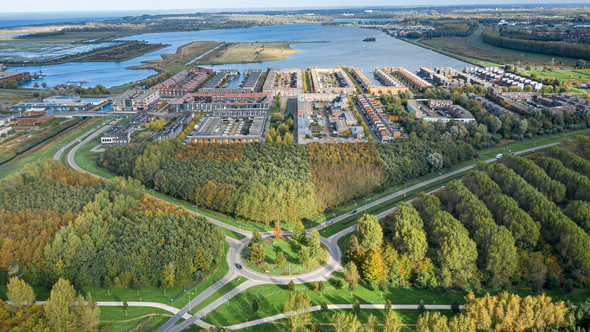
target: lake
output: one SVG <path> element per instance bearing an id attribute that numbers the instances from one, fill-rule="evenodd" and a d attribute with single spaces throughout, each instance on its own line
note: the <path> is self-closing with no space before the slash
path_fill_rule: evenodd
<path id="1" fill-rule="evenodd" d="M 450 67 L 461 69 L 469 64 L 458 60 L 393 38 L 377 30 L 354 27 L 331 27 L 318 24 L 291 24 L 293 25 L 271 26 L 236 29 L 144 34 L 124 38 L 120 40 L 143 40 L 153 43 L 171 44 L 171 46 L 124 62 L 92 62 L 70 63 L 55 65 L 11 68 L 10 71 L 25 70 L 34 72 L 42 70 L 44 78 L 36 80 L 39 84 L 45 81 L 50 87 L 72 80 L 87 80 L 91 82 L 85 87 L 101 84 L 106 87 L 116 86 L 142 79 L 154 73 L 152 70 L 130 70 L 125 67 L 141 65 L 142 61 L 160 59 L 160 55 L 174 53 L 178 47 L 194 41 L 213 40 L 232 42 L 280 42 L 329 41 L 329 43 L 302 43 L 292 44 L 293 48 L 300 50 L 298 54 L 289 55 L 286 60 L 258 63 L 232 64 L 206 67 L 217 69 L 229 68 L 241 70 L 252 68 L 293 68 L 349 66 L 359 67 L 369 75 L 377 67 L 402 67 L 414 71 L 418 70 L 421 66 Z M 365 37 L 376 37 L 376 42 L 362 42 Z M 34 82 L 29 82 L 27 86 L 32 87 Z"/>

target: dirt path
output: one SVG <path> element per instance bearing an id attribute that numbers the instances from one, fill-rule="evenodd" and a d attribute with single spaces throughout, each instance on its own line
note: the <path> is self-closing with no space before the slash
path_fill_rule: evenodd
<path id="1" fill-rule="evenodd" d="M 141 319 L 152 316 L 163 316 L 172 317 L 172 315 L 168 314 L 152 313 L 154 314 L 149 314 L 142 316 L 126 320 L 114 321 L 99 321 L 102 323 L 120 323 L 129 322 Z"/>

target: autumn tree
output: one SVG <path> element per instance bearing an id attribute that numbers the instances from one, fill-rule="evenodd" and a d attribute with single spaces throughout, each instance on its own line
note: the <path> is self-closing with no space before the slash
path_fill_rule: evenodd
<path id="1" fill-rule="evenodd" d="M 276 239 L 280 239 L 282 237 L 283 233 L 283 232 L 278 221 L 274 223 L 276 224 L 275 225 L 273 229 L 273 234 Z"/>
<path id="2" fill-rule="evenodd" d="M 17 311 L 24 307 L 29 307 L 33 305 L 35 301 L 35 294 L 31 286 L 21 279 L 20 278 L 12 277 L 7 285 L 7 298 L 11 303 L 11 307 L 16 311 Z"/>
<path id="3" fill-rule="evenodd" d="M 311 251 L 309 247 L 305 246 L 301 246 L 301 247 L 298 254 L 298 260 L 299 264 L 305 267 L 308 266 L 312 265 L 314 260 L 311 256 Z"/>
<path id="4" fill-rule="evenodd" d="M 295 285 L 293 281 L 294 280 L 290 280 L 286 287 L 287 290 L 291 292 L 293 292 L 295 289 Z"/>
<path id="5" fill-rule="evenodd" d="M 366 259 L 362 267 L 364 279 L 370 283 L 378 283 L 385 278 L 385 274 L 384 263 L 381 255 L 379 250 L 371 250 L 368 254 Z"/>
<path id="6" fill-rule="evenodd" d="M 249 257 L 250 261 L 255 262 L 261 262 L 265 260 L 266 256 L 265 247 L 260 243 L 256 243 L 251 245 L 251 250 L 249 254 Z"/>
<path id="7" fill-rule="evenodd" d="M 291 329 L 293 331 L 297 331 L 301 329 L 306 325 L 311 323 L 311 315 L 310 311 L 311 303 L 310 299 L 308 295 L 302 292 L 298 292 L 295 294 L 290 296 L 288 301 L 284 305 L 284 313 L 287 320 L 287 324 Z"/>
<path id="8" fill-rule="evenodd" d="M 398 332 L 402 329 L 402 324 L 400 320 L 395 312 L 390 310 L 390 311 L 386 312 L 384 316 L 384 320 L 385 324 L 383 332 Z"/>
<path id="9" fill-rule="evenodd" d="M 356 316 L 351 313 L 347 314 L 343 312 L 340 312 L 334 315 L 332 319 L 334 326 L 336 332 L 356 332 L 360 330 L 361 325 Z"/>
<path id="10" fill-rule="evenodd" d="M 295 226 L 292 232 L 292 235 L 295 240 L 301 242 L 305 240 L 306 235 L 306 231 L 304 226 L 303 224 L 299 219 L 295 225 Z"/>
<path id="11" fill-rule="evenodd" d="M 348 283 L 348 291 L 350 291 L 351 295 L 352 298 L 352 294 L 355 290 L 357 286 L 357 281 L 353 280 L 352 281 Z"/>
<path id="12" fill-rule="evenodd" d="M 360 278 L 356 264 L 355 265 L 352 261 L 348 263 L 347 263 L 345 267 L 346 268 L 345 275 L 344 279 L 349 283 L 355 281 L 353 282 L 357 282 Z"/>
<path id="13" fill-rule="evenodd" d="M 316 259 L 320 258 L 322 251 L 322 247 L 320 239 L 320 235 L 318 231 L 316 229 L 312 229 L 309 235 L 308 245 L 310 249 L 310 251 L 311 257 Z"/>
<path id="14" fill-rule="evenodd" d="M 85 298 L 81 296 L 75 297 L 75 291 L 72 285 L 66 280 L 60 278 L 51 291 L 50 296 L 45 305 L 46 316 L 49 323 L 55 331 L 62 332 L 68 332 L 80 329 L 86 331 L 97 331 L 98 327 L 100 311 L 96 302 L 88 292 Z"/>
<path id="15" fill-rule="evenodd" d="M 447 316 L 441 315 L 439 311 L 429 311 L 420 315 L 417 322 L 418 325 L 417 330 L 419 332 L 453 332 L 455 331 L 450 331 L 447 322 Z"/>
<path id="16" fill-rule="evenodd" d="M 275 260 L 274 262 L 276 266 L 280 266 L 284 264 L 286 262 L 286 258 L 283 252 L 281 251 L 277 251 L 276 253 Z"/>
<path id="17" fill-rule="evenodd" d="M 378 322 L 376 317 L 372 314 L 370 314 L 366 323 L 365 326 L 364 332 L 378 332 Z"/>
<path id="18" fill-rule="evenodd" d="M 256 228 L 253 232 L 251 243 L 262 243 L 262 236 L 259 230 Z"/>
<path id="19" fill-rule="evenodd" d="M 381 293 L 381 298 L 383 295 L 383 293 L 388 291 L 388 284 L 386 279 L 382 279 L 379 283 L 379 286 L 378 286 Z"/>
<path id="20" fill-rule="evenodd" d="M 160 284 L 160 289 L 162 289 L 164 293 L 165 296 L 166 294 L 166 289 L 168 288 L 168 284 L 167 284 L 166 280 L 162 280 Z"/>

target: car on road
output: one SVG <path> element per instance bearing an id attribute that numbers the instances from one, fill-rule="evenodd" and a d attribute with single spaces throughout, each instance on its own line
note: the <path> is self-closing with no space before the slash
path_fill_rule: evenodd
<path id="1" fill-rule="evenodd" d="M 243 268 L 241 264 L 237 263 L 236 262 L 236 267 L 240 270 L 244 269 Z"/>
<path id="2" fill-rule="evenodd" d="M 495 159 L 499 159 L 502 158 L 502 154 L 497 154 L 499 155 L 496 155 Z"/>
<path id="3" fill-rule="evenodd" d="M 331 220 L 326 223 L 329 225 L 331 225 L 333 222 L 333 220 Z"/>
<path id="4" fill-rule="evenodd" d="M 354 210 L 350 212 L 350 214 L 354 214 L 358 211 L 356 210 Z"/>

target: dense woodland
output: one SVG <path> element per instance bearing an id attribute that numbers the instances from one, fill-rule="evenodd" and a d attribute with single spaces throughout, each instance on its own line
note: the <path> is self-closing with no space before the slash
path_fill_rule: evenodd
<path id="1" fill-rule="evenodd" d="M 489 26 L 484 29 L 481 36 L 483 41 L 494 46 L 515 50 L 534 53 L 565 57 L 579 59 L 590 60 L 590 46 L 586 45 L 581 45 L 562 43 L 517 39 L 494 35 L 494 26 Z"/>
<path id="2" fill-rule="evenodd" d="M 475 151 L 470 145 L 461 142 L 456 145 L 445 141 L 436 143 L 417 140 L 402 140 L 388 144 L 375 143 L 363 144 L 329 144 L 313 143 L 305 145 L 257 143 L 242 145 L 204 144 L 191 144 L 183 146 L 174 139 L 148 145 L 109 147 L 97 164 L 121 175 L 132 176 L 146 186 L 205 207 L 256 222 L 268 224 L 280 218 L 281 222 L 293 223 L 298 220 L 313 218 L 326 210 L 368 193 L 381 191 L 390 186 L 466 160 L 471 160 L 475 155 Z"/>
<path id="3" fill-rule="evenodd" d="M 590 182 L 587 176 L 590 172 L 589 152 L 590 138 L 578 135 L 573 141 L 565 141 L 558 147 L 553 147 L 542 155 L 534 154 L 529 157 L 505 156 L 495 164 L 480 163 L 461 181 L 452 181 L 442 190 L 434 194 L 420 197 L 411 203 L 401 203 L 396 210 L 380 222 L 374 216 L 363 216 L 355 233 L 348 242 L 346 257 L 358 272 L 358 279 L 371 283 L 385 282 L 395 286 L 413 285 L 418 288 L 435 287 L 476 290 L 483 286 L 492 288 L 531 287 L 535 290 L 563 288 L 567 293 L 575 286 L 584 287 L 590 279 L 590 238 L 587 233 L 590 222 Z"/>
<path id="4" fill-rule="evenodd" d="M 60 278 L 68 280 L 77 287 L 85 285 L 100 286 L 106 280 L 115 287 L 137 286 L 142 287 L 160 285 L 164 280 L 167 286 L 182 285 L 193 282 L 193 278 L 210 274 L 222 256 L 223 232 L 200 216 L 196 217 L 181 208 L 152 199 L 137 180 L 120 178 L 104 181 L 69 169 L 59 164 L 47 161 L 27 165 L 22 171 L 0 183 L 0 223 L 2 230 L 0 237 L 0 264 L 2 284 L 6 284 L 7 278 L 18 276 L 32 285 L 50 285 Z M 28 236 L 22 237 L 24 229 Z"/>

